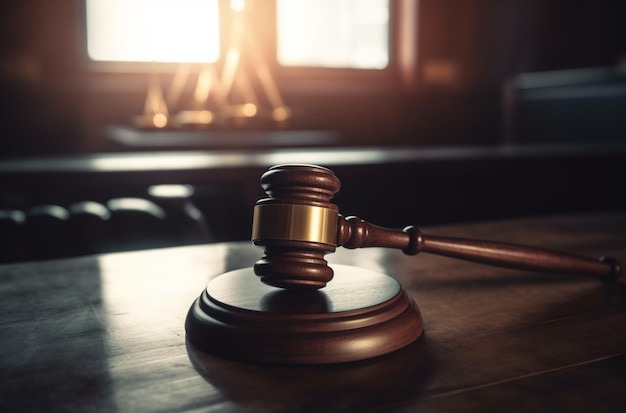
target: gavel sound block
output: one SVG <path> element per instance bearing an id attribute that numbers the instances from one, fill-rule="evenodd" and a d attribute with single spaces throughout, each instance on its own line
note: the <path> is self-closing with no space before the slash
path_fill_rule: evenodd
<path id="1" fill-rule="evenodd" d="M 265 254 L 253 267 L 229 272 L 213 279 L 199 298 L 193 304 L 186 318 L 187 338 L 199 349 L 224 357 L 253 362 L 285 364 L 317 364 L 346 362 L 375 357 L 395 351 L 415 341 L 424 331 L 419 308 L 393 277 L 366 269 L 340 265 L 330 268 L 324 257 L 340 246 L 348 248 L 375 247 L 397 248 L 409 255 L 426 252 L 493 265 L 527 270 L 591 276 L 609 282 L 620 275 L 620 264 L 610 256 L 595 259 L 518 245 L 426 235 L 415 227 L 393 230 L 374 226 L 354 217 L 344 218 L 330 200 L 340 187 L 339 181 L 331 170 L 311 165 L 283 165 L 270 168 L 260 179 L 268 197 L 258 201 L 254 209 L 252 236 L 254 244 L 265 248 Z"/>

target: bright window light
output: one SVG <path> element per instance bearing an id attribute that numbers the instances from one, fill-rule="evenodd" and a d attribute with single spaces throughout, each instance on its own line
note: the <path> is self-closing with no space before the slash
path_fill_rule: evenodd
<path id="1" fill-rule="evenodd" d="M 278 62 L 286 66 L 301 66 L 369 69 L 384 69 L 389 63 L 389 0 L 277 0 L 278 42 Z"/>
<path id="2" fill-rule="evenodd" d="M 86 0 L 87 20 L 87 39 L 88 53 L 91 59 L 101 61 L 154 62 L 216 62 L 219 57 L 219 23 L 218 0 Z"/>

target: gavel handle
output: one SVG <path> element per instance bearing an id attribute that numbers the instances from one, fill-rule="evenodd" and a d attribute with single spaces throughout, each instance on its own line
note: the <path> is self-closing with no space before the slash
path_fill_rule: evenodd
<path id="1" fill-rule="evenodd" d="M 406 255 L 414 255 L 420 252 L 424 252 L 502 267 L 541 272 L 564 273 L 597 277 L 607 282 L 615 280 L 621 273 L 620 263 L 616 259 L 609 257 L 602 257 L 596 259 L 538 248 L 514 244 L 428 235 L 424 234 L 417 228 L 410 226 L 401 231 L 387 229 L 370 224 L 355 217 L 340 218 L 338 237 L 338 244 L 348 248 L 373 247 L 387 247 L 401 249 Z"/>

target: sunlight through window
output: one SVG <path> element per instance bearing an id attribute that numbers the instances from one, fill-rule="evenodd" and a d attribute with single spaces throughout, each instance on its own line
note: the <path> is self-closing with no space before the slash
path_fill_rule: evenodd
<path id="1" fill-rule="evenodd" d="M 384 69 L 389 63 L 389 0 L 277 0 L 278 42 L 277 46 L 279 64 L 290 66 L 328 67 L 366 69 Z"/>
<path id="2" fill-rule="evenodd" d="M 99 61 L 159 62 L 216 62 L 220 55 L 218 0 L 86 0 L 88 52 L 91 59 Z"/>

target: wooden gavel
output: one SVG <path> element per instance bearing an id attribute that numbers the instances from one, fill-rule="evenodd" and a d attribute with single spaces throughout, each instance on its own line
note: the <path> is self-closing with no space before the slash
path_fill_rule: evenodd
<path id="1" fill-rule="evenodd" d="M 333 278 L 333 272 L 324 257 L 327 253 L 334 252 L 339 245 L 347 248 L 384 247 L 401 249 L 406 255 L 414 255 L 420 252 L 427 252 L 491 265 L 525 270 L 593 276 L 608 282 L 616 279 L 621 271 L 619 261 L 610 257 L 595 259 L 537 248 L 504 243 L 427 235 L 411 225 L 401 230 L 387 229 L 370 224 L 356 217 L 344 217 L 339 214 L 339 208 L 329 201 L 340 188 L 340 182 L 331 170 L 317 165 L 276 165 L 261 176 L 261 185 L 269 197 L 260 200 L 255 204 L 252 234 L 254 244 L 265 248 L 264 256 L 254 264 L 254 272 L 265 284 L 292 290 L 320 289 Z"/>

